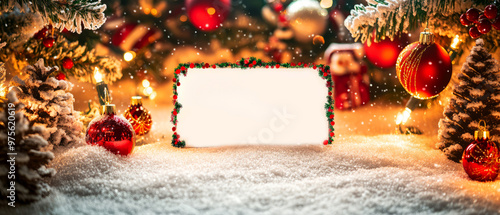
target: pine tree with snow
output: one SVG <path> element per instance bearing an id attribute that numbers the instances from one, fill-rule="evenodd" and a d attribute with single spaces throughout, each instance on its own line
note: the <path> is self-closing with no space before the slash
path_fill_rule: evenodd
<path id="1" fill-rule="evenodd" d="M 478 130 L 480 120 L 484 120 L 490 133 L 491 139 L 498 143 L 500 140 L 500 89 L 499 64 L 485 48 L 484 40 L 478 39 L 470 54 L 463 65 L 461 72 L 458 76 L 458 82 L 453 88 L 453 94 L 448 105 L 444 110 L 443 117 L 439 123 L 439 142 L 436 146 L 444 151 L 447 156 L 452 160 L 458 162 L 461 158 L 464 150 L 474 139 L 474 131 Z"/>
<path id="2" fill-rule="evenodd" d="M 24 70 L 28 76 L 26 79 L 22 80 L 18 77 L 14 77 L 11 85 L 19 88 L 20 92 L 18 95 L 19 98 L 26 106 L 24 110 L 28 120 L 36 124 L 41 124 L 46 126 L 46 134 L 44 134 L 50 144 L 54 146 L 65 146 L 76 143 L 82 142 L 84 126 L 79 120 L 80 114 L 74 110 L 74 100 L 73 95 L 69 92 L 72 88 L 73 84 L 65 80 L 58 80 L 53 77 L 53 73 L 59 70 L 57 67 L 45 67 L 43 59 L 41 59 L 33 66 L 27 66 Z"/>
<path id="3" fill-rule="evenodd" d="M 0 39 L 8 44 L 0 53 L 0 61 L 5 62 L 10 72 L 21 71 L 25 66 L 35 64 L 38 59 L 43 58 L 47 65 L 60 67 L 60 72 L 69 77 L 74 77 L 79 81 L 93 82 L 93 74 L 96 66 L 105 74 L 104 80 L 108 83 L 118 80 L 122 77 L 121 62 L 112 56 L 99 56 L 96 51 L 91 45 L 69 40 L 65 37 L 71 37 L 70 35 L 61 33 L 62 30 L 81 33 L 83 29 L 96 30 L 102 26 L 106 20 L 104 13 L 106 6 L 98 0 L 60 1 L 45 1 L 39 0 L 25 1 L 13 0 L 0 2 Z"/>
<path id="4" fill-rule="evenodd" d="M 41 150 L 49 144 L 41 135 L 45 128 L 42 126 L 33 126 L 24 115 L 23 104 L 16 98 L 17 89 L 13 89 L 7 95 L 6 101 L 1 102 L 0 117 L 0 152 L 0 160 L 2 160 L 0 167 L 0 191 L 3 200 L 10 195 L 9 189 L 11 180 L 15 182 L 15 199 L 24 202 L 31 202 L 39 200 L 50 192 L 50 187 L 41 178 L 54 176 L 55 169 L 48 169 L 45 167 L 54 157 L 53 153 Z M 9 160 L 15 156 L 15 179 L 10 180 L 8 177 L 10 168 Z M 10 131 L 15 131 L 14 136 L 9 136 Z M 14 155 L 9 155 L 6 153 L 18 153 Z"/>

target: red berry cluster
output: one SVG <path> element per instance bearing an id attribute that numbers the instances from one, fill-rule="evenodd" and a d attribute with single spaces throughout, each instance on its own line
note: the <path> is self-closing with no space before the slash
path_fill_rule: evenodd
<path id="1" fill-rule="evenodd" d="M 40 40 L 41 38 L 43 45 L 47 48 L 49 48 L 53 46 L 55 42 L 55 38 L 51 32 L 53 31 L 52 26 L 50 25 L 43 28 L 34 35 L 34 38 Z"/>
<path id="2" fill-rule="evenodd" d="M 480 11 L 479 9 L 473 8 L 470 9 L 465 13 L 460 16 L 460 21 L 462 25 L 467 26 L 472 26 L 469 30 L 469 34 L 473 39 L 479 38 L 482 34 L 486 34 L 490 31 L 492 27 L 495 29 L 500 31 L 500 16 L 498 15 L 498 11 L 496 6 L 492 4 L 485 7 L 484 11 Z"/>

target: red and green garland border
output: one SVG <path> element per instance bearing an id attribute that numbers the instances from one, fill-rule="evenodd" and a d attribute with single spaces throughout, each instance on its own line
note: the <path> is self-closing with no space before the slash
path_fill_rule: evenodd
<path id="1" fill-rule="evenodd" d="M 180 139 L 180 136 L 176 133 L 177 121 L 177 116 L 182 108 L 182 105 L 177 101 L 178 93 L 177 89 L 181 84 L 180 80 L 181 74 L 186 77 L 188 69 L 193 68 L 213 69 L 220 68 L 240 68 L 244 69 L 259 68 L 310 68 L 317 69 L 318 73 L 326 82 L 328 89 L 327 103 L 325 103 L 324 107 L 326 111 L 326 115 L 328 120 L 329 132 L 329 138 L 322 143 L 325 145 L 329 145 L 333 143 L 335 134 L 334 133 L 334 108 L 333 110 L 334 101 L 332 97 L 332 93 L 333 83 L 329 66 L 318 65 L 311 63 L 312 64 L 302 63 L 288 63 L 282 64 L 274 62 L 263 62 L 262 60 L 252 57 L 250 58 L 244 58 L 234 63 L 218 63 L 214 64 L 202 63 L 187 63 L 179 64 L 175 69 L 173 81 L 173 99 L 174 109 L 171 113 L 171 121 L 173 124 L 172 130 L 173 132 L 171 144 L 175 147 L 185 147 L 185 141 Z"/>

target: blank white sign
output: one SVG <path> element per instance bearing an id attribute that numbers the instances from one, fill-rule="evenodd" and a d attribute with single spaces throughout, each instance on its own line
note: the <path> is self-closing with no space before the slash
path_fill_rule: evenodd
<path id="1" fill-rule="evenodd" d="M 319 76 L 317 70 L 310 68 L 283 68 L 275 69 L 256 68 L 248 69 L 222 68 L 210 69 L 188 69 L 187 76 L 180 76 L 181 84 L 178 88 L 178 102 L 183 105 L 178 115 L 177 132 L 182 140 L 186 140 L 186 147 L 205 147 L 235 145 L 273 144 L 322 144 L 329 136 L 328 121 L 324 107 L 328 93 L 325 80 Z"/>

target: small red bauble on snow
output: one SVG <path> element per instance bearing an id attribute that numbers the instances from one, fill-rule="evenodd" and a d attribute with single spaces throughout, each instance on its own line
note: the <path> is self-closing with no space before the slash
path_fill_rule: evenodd
<path id="1" fill-rule="evenodd" d="M 186 0 L 185 4 L 188 16 L 191 23 L 197 28 L 203 31 L 212 31 L 220 27 L 222 23 L 228 15 L 230 10 L 231 4 L 230 0 Z"/>
<path id="2" fill-rule="evenodd" d="M 48 37 L 44 38 L 42 42 L 45 47 L 48 48 L 52 47 L 54 45 L 55 41 L 56 40 L 52 37 Z"/>
<path id="3" fill-rule="evenodd" d="M 64 73 L 61 72 L 57 74 L 56 77 L 57 80 L 66 80 L 66 77 Z"/>
<path id="4" fill-rule="evenodd" d="M 122 155 L 129 155 L 133 151 L 135 144 L 135 133 L 133 128 L 129 121 L 123 117 L 116 114 L 115 105 L 113 104 L 109 104 L 104 106 L 104 114 L 92 120 L 89 125 L 86 134 L 86 143 L 90 145 L 97 145 L 101 146 L 105 148 L 109 151 L 115 154 Z"/>
<path id="5" fill-rule="evenodd" d="M 67 69 L 71 69 L 74 65 L 73 60 L 71 58 L 67 57 L 66 57 L 62 60 L 62 64 L 63 68 Z"/>
<path id="6" fill-rule="evenodd" d="M 495 19 L 497 15 L 497 7 L 494 5 L 489 5 L 485 7 L 484 14 L 488 19 Z"/>
<path id="7" fill-rule="evenodd" d="M 142 102 L 142 97 L 138 96 L 133 96 L 132 99 L 131 104 L 126 111 L 125 110 L 124 116 L 131 124 L 134 129 L 134 130 L 137 135 L 142 135 L 146 134 L 151 130 L 152 126 L 152 120 L 151 115 L 147 109 L 143 107 Z"/>
<path id="8" fill-rule="evenodd" d="M 428 99 L 436 96 L 446 88 L 452 77 L 452 66 L 450 57 L 444 48 L 434 42 L 433 34 L 429 32 L 422 32 L 420 35 L 420 41 L 408 45 L 400 54 L 396 66 L 397 76 L 403 87 L 414 97 L 420 99 Z"/>
<path id="9" fill-rule="evenodd" d="M 489 131 L 486 130 L 485 126 L 480 126 L 479 130 L 476 130 L 474 136 L 475 140 L 470 144 L 464 152 L 462 158 L 462 163 L 465 171 L 471 179 L 479 181 L 493 181 L 498 175 L 499 167 L 498 163 L 499 153 L 497 147 L 495 143 L 489 140 Z"/>

